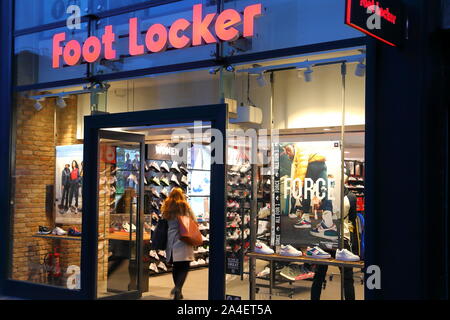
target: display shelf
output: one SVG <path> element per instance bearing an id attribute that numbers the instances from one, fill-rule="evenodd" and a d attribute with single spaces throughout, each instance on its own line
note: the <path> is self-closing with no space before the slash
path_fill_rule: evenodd
<path id="1" fill-rule="evenodd" d="M 47 235 L 35 234 L 31 237 L 47 239 L 52 240 L 61 240 L 76 241 L 80 241 L 83 239 L 80 237 L 65 236 L 51 235 L 53 234 Z"/>
<path id="2" fill-rule="evenodd" d="M 121 232 L 118 232 L 114 233 L 110 233 L 107 238 L 107 239 L 111 240 L 115 240 L 130 241 L 130 235 L 129 233 Z M 146 233 L 144 233 L 143 241 L 149 241 L 150 239 L 150 234 Z M 136 240 L 136 236 L 134 233 L 131 238 L 131 241 L 135 241 Z"/>
<path id="3" fill-rule="evenodd" d="M 340 267 L 357 268 L 364 268 L 364 261 L 355 262 L 351 262 L 341 261 L 333 259 L 319 259 L 306 257 L 300 256 L 302 257 L 293 257 L 283 256 L 275 254 L 269 255 L 254 253 L 253 252 L 247 254 L 248 257 L 263 260 L 271 261 L 292 262 L 297 262 L 315 264 L 324 265 L 328 265 Z"/>

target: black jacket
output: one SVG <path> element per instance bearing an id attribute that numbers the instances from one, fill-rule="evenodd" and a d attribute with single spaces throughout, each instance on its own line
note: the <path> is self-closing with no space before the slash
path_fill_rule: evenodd
<path id="1" fill-rule="evenodd" d="M 65 186 L 69 184 L 70 182 L 70 169 L 66 169 L 66 168 L 62 171 L 62 175 L 61 182 L 63 186 Z"/>

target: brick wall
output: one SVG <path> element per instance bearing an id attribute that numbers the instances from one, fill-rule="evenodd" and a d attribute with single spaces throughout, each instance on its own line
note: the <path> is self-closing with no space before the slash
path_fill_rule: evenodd
<path id="1" fill-rule="evenodd" d="M 15 194 L 13 210 L 13 247 L 12 278 L 18 280 L 47 283 L 46 272 L 43 266 L 44 256 L 58 247 L 61 254 L 60 264 L 63 274 L 69 265 L 80 265 L 80 255 L 81 241 L 57 241 L 33 237 L 37 232 L 39 226 L 54 227 L 53 212 L 46 212 L 46 186 L 55 184 L 55 146 L 60 145 L 78 144 L 82 142 L 76 140 L 77 112 L 77 100 L 75 96 L 66 99 L 67 107 L 63 109 L 56 107 L 54 98 L 41 102 L 44 108 L 40 111 L 35 110 L 33 100 L 17 97 L 17 117 L 16 140 L 15 183 L 13 191 Z M 62 276 L 61 285 L 66 286 L 65 275 Z M 66 230 L 71 226 L 61 226 Z"/>

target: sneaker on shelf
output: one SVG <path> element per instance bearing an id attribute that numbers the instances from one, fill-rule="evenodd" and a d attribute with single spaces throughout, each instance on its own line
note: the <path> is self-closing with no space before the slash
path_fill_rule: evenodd
<path id="1" fill-rule="evenodd" d="M 170 184 L 170 183 L 167 177 L 164 177 L 160 179 L 160 183 L 161 183 L 166 186 L 169 186 Z"/>
<path id="2" fill-rule="evenodd" d="M 166 252 L 163 250 L 159 250 L 158 253 L 159 256 L 166 258 Z"/>
<path id="3" fill-rule="evenodd" d="M 186 175 L 190 172 L 188 170 L 184 165 L 180 165 L 179 167 L 180 171 Z"/>
<path id="4" fill-rule="evenodd" d="M 157 260 L 160 260 L 158 255 L 156 251 L 155 250 L 151 250 L 149 253 L 150 257 L 152 257 Z"/>
<path id="5" fill-rule="evenodd" d="M 279 254 L 283 256 L 294 256 L 292 257 L 298 256 L 296 257 L 302 256 L 302 252 L 298 250 L 291 245 L 285 245 L 287 246 L 281 245 L 280 253 Z"/>
<path id="6" fill-rule="evenodd" d="M 297 213 L 292 212 L 292 213 L 289 214 L 289 218 L 293 219 L 297 219 L 298 217 Z"/>
<path id="7" fill-rule="evenodd" d="M 190 261 L 190 266 L 193 267 L 198 266 L 198 262 L 196 261 L 192 261 L 191 263 Z"/>
<path id="8" fill-rule="evenodd" d="M 257 253 L 263 254 L 267 254 L 269 255 L 274 254 L 274 250 L 273 250 L 268 246 L 264 243 L 259 241 L 257 241 L 254 252 Z"/>
<path id="9" fill-rule="evenodd" d="M 61 236 L 69 234 L 68 233 L 68 232 L 59 227 L 57 227 L 53 229 L 52 234 L 55 235 Z"/>
<path id="10" fill-rule="evenodd" d="M 188 186 L 189 185 L 187 176 L 183 175 L 181 179 L 181 183 L 185 186 Z"/>
<path id="11" fill-rule="evenodd" d="M 208 237 L 206 237 L 202 235 L 202 240 L 205 242 L 209 241 L 209 234 Z"/>
<path id="12" fill-rule="evenodd" d="M 257 274 L 257 277 L 264 277 L 270 274 L 270 269 L 269 267 L 265 267 L 264 270 L 263 270 Z"/>
<path id="13" fill-rule="evenodd" d="M 157 265 L 155 263 L 151 263 L 149 267 L 149 270 L 151 270 L 155 272 L 155 273 L 159 273 L 159 271 Z"/>
<path id="14" fill-rule="evenodd" d="M 285 266 L 280 272 L 280 276 L 281 276 L 291 281 L 295 281 L 297 276 L 299 275 L 299 273 L 297 269 L 292 267 L 289 265 L 287 266 Z"/>
<path id="15" fill-rule="evenodd" d="M 154 161 L 150 164 L 150 168 L 153 168 L 155 171 L 160 172 L 161 170 L 157 162 L 155 161 Z"/>
<path id="16" fill-rule="evenodd" d="M 300 271 L 298 275 L 295 279 L 296 281 L 310 279 L 314 278 L 315 273 L 310 270 L 303 265 L 301 266 L 300 267 Z"/>
<path id="17" fill-rule="evenodd" d="M 260 219 L 264 219 L 270 216 L 271 212 L 270 208 L 268 206 L 261 208 L 259 211 L 258 215 Z"/>
<path id="18" fill-rule="evenodd" d="M 159 221 L 160 218 L 157 213 L 153 212 L 152 212 L 151 216 L 153 220 L 158 221 Z"/>
<path id="19" fill-rule="evenodd" d="M 75 227 L 71 228 L 69 228 L 68 233 L 69 236 L 76 237 L 81 237 L 82 235 L 82 233 Z"/>
<path id="20" fill-rule="evenodd" d="M 178 180 L 176 175 L 175 174 L 173 175 L 172 176 L 170 180 L 170 182 L 172 182 L 178 186 L 179 187 L 181 186 Z"/>
<path id="21" fill-rule="evenodd" d="M 159 210 L 159 206 L 157 202 L 155 201 L 151 201 L 151 205 L 154 209 Z"/>
<path id="22" fill-rule="evenodd" d="M 165 271 L 167 271 L 168 270 L 166 265 L 162 262 L 160 262 L 157 267 Z"/>
<path id="23" fill-rule="evenodd" d="M 131 228 L 129 224 L 130 223 L 126 223 L 122 225 L 125 231 L 129 233 L 130 233 L 130 229 L 132 233 L 136 232 L 136 226 L 133 224 L 131 224 Z"/>
<path id="24" fill-rule="evenodd" d="M 230 171 L 234 172 L 238 172 L 239 171 L 241 166 L 237 165 L 235 165 L 231 167 L 230 170 Z"/>
<path id="25" fill-rule="evenodd" d="M 160 194 L 158 192 L 155 188 L 151 188 L 151 192 L 153 196 L 159 199 L 160 198 Z"/>
<path id="26" fill-rule="evenodd" d="M 346 249 L 339 250 L 339 248 L 336 252 L 336 260 L 345 261 L 349 261 L 353 262 L 360 261 L 360 257 L 354 254 L 350 251 Z"/>
<path id="27" fill-rule="evenodd" d="M 116 176 L 112 176 L 108 178 L 108 182 L 110 185 L 116 183 L 117 181 L 117 180 Z"/>
<path id="28" fill-rule="evenodd" d="M 312 248 L 310 247 L 307 248 L 307 256 L 310 257 L 320 259 L 327 259 L 331 258 L 331 255 L 320 248 L 316 246 Z"/>
<path id="29" fill-rule="evenodd" d="M 199 225 L 199 229 L 200 231 L 207 230 L 210 228 L 208 227 L 204 224 L 203 223 Z"/>
<path id="30" fill-rule="evenodd" d="M 304 214 L 300 220 L 294 225 L 295 228 L 302 229 L 311 228 L 311 224 L 309 216 L 309 214 Z"/>
<path id="31" fill-rule="evenodd" d="M 239 170 L 242 173 L 247 173 L 251 168 L 251 164 L 249 163 L 245 163 L 247 164 L 242 165 Z"/>
<path id="32" fill-rule="evenodd" d="M 167 188 L 163 188 L 160 193 L 160 194 L 163 198 L 167 198 L 169 194 Z"/>
<path id="33" fill-rule="evenodd" d="M 338 234 L 336 225 L 334 223 L 331 227 L 327 227 L 324 222 L 323 220 L 318 226 L 310 231 L 311 235 L 329 240 L 338 240 Z"/>
<path id="34" fill-rule="evenodd" d="M 176 172 L 181 173 L 180 169 L 177 162 L 173 162 L 171 167 L 170 169 Z"/>
<path id="35" fill-rule="evenodd" d="M 196 262 L 198 262 L 198 265 L 205 265 L 206 263 L 207 262 L 203 259 L 200 259 Z"/>
<path id="36" fill-rule="evenodd" d="M 43 235 L 48 235 L 52 233 L 52 230 L 50 228 L 43 226 L 39 226 L 39 230 L 38 234 Z"/>
<path id="37" fill-rule="evenodd" d="M 166 162 L 164 162 L 160 165 L 160 169 L 165 171 L 165 172 L 169 173 L 170 171 L 169 167 Z"/>
<path id="38" fill-rule="evenodd" d="M 150 180 L 150 182 L 157 186 L 160 186 L 161 185 L 161 181 L 160 180 L 158 177 L 152 177 Z"/>

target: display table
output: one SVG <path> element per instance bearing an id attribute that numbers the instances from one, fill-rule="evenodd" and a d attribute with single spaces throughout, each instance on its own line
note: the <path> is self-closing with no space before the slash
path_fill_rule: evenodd
<path id="1" fill-rule="evenodd" d="M 313 258 L 305 256 L 298 257 L 284 256 L 276 254 L 269 255 L 256 253 L 249 253 L 246 255 L 250 258 L 253 258 L 263 260 L 271 261 L 292 262 L 296 262 L 313 264 L 328 265 L 340 267 L 355 268 L 360 268 L 360 269 L 364 268 L 364 261 L 352 262 L 343 261 L 332 259 L 321 259 Z"/>
<path id="2" fill-rule="evenodd" d="M 81 241 L 82 238 L 80 237 L 64 236 L 60 236 L 51 234 L 47 235 L 36 234 L 32 236 L 36 238 L 42 238 L 52 240 L 62 240 L 77 241 Z"/>
<path id="3" fill-rule="evenodd" d="M 135 241 L 136 239 L 136 235 L 137 234 L 133 233 L 131 239 L 130 237 L 130 233 L 126 232 L 122 232 L 118 231 L 119 232 L 110 233 L 107 237 L 107 239 L 114 240 L 130 241 Z M 144 233 L 143 240 L 146 241 L 150 241 L 150 234 L 148 233 Z"/>

